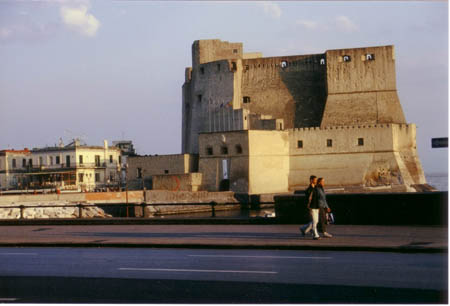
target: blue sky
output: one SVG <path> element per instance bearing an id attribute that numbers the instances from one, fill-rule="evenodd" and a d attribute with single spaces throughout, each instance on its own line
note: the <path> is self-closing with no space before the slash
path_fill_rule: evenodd
<path id="1" fill-rule="evenodd" d="M 214 2 L 100 1 L 78 0 L 30 1 L 2 0 L 0 4 L 0 142 L 0 149 L 30 147 L 39 147 L 56 144 L 61 136 L 67 144 L 71 137 L 82 135 L 88 144 L 101 145 L 103 140 L 132 139 L 139 154 L 175 154 L 181 151 L 181 89 L 184 79 L 184 69 L 191 65 L 191 45 L 194 40 L 215 38 L 233 42 L 244 42 L 244 52 L 262 52 L 264 56 L 271 56 L 319 53 L 332 49 L 394 44 L 396 49 L 397 89 L 407 121 L 418 126 L 418 150 L 425 172 L 448 172 L 448 149 L 431 149 L 431 137 L 448 137 L 448 3 L 444 1 L 413 1 L 385 2 L 377 1 L 315 2 L 301 1 L 271 2 Z"/>

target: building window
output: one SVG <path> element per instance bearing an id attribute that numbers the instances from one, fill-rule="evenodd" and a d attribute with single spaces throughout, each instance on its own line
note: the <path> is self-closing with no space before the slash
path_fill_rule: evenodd
<path id="1" fill-rule="evenodd" d="M 199 103 L 202 102 L 202 95 L 197 95 L 197 99 Z"/>
<path id="2" fill-rule="evenodd" d="M 22 159 L 22 167 L 24 167 L 25 169 L 26 165 L 26 159 Z"/>
<path id="3" fill-rule="evenodd" d="M 205 71 L 204 67 L 200 67 L 200 72 L 202 75 L 206 72 Z"/>
<path id="4" fill-rule="evenodd" d="M 323 58 L 321 59 L 320 60 L 320 65 L 325 65 L 325 59 Z"/>
<path id="5" fill-rule="evenodd" d="M 138 178 L 142 178 L 142 168 L 137 168 L 137 172 L 136 177 Z"/>
<path id="6" fill-rule="evenodd" d="M 206 150 L 206 154 L 209 155 L 213 155 L 213 148 L 211 147 L 207 147 Z"/>
<path id="7" fill-rule="evenodd" d="M 250 103 L 251 100 L 249 96 L 244 96 L 243 99 L 243 103 Z"/>
<path id="8" fill-rule="evenodd" d="M 70 159 L 70 155 L 66 155 L 66 167 L 70 167 L 70 163 L 71 163 Z"/>
<path id="9" fill-rule="evenodd" d="M 343 61 L 346 62 L 350 62 L 351 61 L 351 57 L 348 55 L 344 55 L 343 57 Z"/>
<path id="10" fill-rule="evenodd" d="M 28 164 L 31 168 L 33 166 L 33 162 L 31 158 L 28 160 Z"/>
<path id="11" fill-rule="evenodd" d="M 95 155 L 95 165 L 96 167 L 100 167 L 100 155 Z"/>
<path id="12" fill-rule="evenodd" d="M 100 173 L 95 173 L 95 182 L 100 182 Z"/>
<path id="13" fill-rule="evenodd" d="M 111 171 L 110 176 L 109 178 L 110 182 L 114 182 L 114 173 L 113 174 Z"/>
<path id="14" fill-rule="evenodd" d="M 365 58 L 366 58 L 367 61 L 370 61 L 375 60 L 375 55 L 373 54 L 366 54 Z"/>
<path id="15" fill-rule="evenodd" d="M 51 156 L 49 157 L 50 163 L 50 165 L 53 165 L 53 156 Z"/>
<path id="16" fill-rule="evenodd" d="M 120 154 L 118 157 L 119 164 L 123 163 L 122 162 L 122 158 Z"/>
<path id="17" fill-rule="evenodd" d="M 221 154 L 228 154 L 228 148 L 226 146 L 222 146 L 221 149 Z"/>
<path id="18" fill-rule="evenodd" d="M 364 138 L 358 138 L 358 146 L 364 146 Z"/>
<path id="19" fill-rule="evenodd" d="M 327 147 L 332 147 L 332 139 L 327 139 Z"/>
<path id="20" fill-rule="evenodd" d="M 109 158 L 109 162 L 112 163 L 113 163 L 113 155 L 110 155 Z"/>
<path id="21" fill-rule="evenodd" d="M 83 155 L 79 155 L 79 164 L 83 164 Z"/>
<path id="22" fill-rule="evenodd" d="M 12 159 L 12 168 L 16 168 L 16 159 Z"/>
<path id="23" fill-rule="evenodd" d="M 60 164 L 60 156 L 56 156 L 56 163 L 57 165 Z"/>
<path id="24" fill-rule="evenodd" d="M 297 144 L 297 148 L 303 148 L 303 141 L 302 140 L 298 140 Z"/>
<path id="25" fill-rule="evenodd" d="M 236 152 L 238 154 L 242 154 L 243 150 L 242 151 L 242 146 L 239 144 L 235 146 Z"/>
<path id="26" fill-rule="evenodd" d="M 281 64 L 281 68 L 286 68 L 288 64 L 287 61 L 282 61 Z"/>
<path id="27" fill-rule="evenodd" d="M 84 175 L 84 173 L 79 173 L 79 182 L 82 183 L 83 183 Z"/>
<path id="28" fill-rule="evenodd" d="M 164 170 L 164 173 L 167 174 L 169 173 L 169 170 Z"/>
<path id="29" fill-rule="evenodd" d="M 41 155 L 39 158 L 39 164 L 40 166 L 43 165 L 43 158 Z"/>

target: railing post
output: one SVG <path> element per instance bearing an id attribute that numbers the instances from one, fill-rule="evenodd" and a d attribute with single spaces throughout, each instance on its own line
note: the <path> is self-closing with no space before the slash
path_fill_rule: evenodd
<path id="1" fill-rule="evenodd" d="M 25 206 L 23 205 L 18 206 L 20 207 L 20 219 L 24 219 L 24 212 Z"/>
<path id="2" fill-rule="evenodd" d="M 144 202 L 140 205 L 142 205 L 142 218 L 145 218 L 145 209 L 147 205 L 146 206 L 146 202 Z"/>
<path id="3" fill-rule="evenodd" d="M 215 217 L 216 215 L 215 210 L 215 206 L 218 204 L 214 201 L 211 201 L 210 203 L 212 211 L 212 217 Z"/>
<path id="4" fill-rule="evenodd" d="M 80 202 L 77 206 L 79 210 L 79 214 L 78 218 L 82 218 L 82 205 Z"/>

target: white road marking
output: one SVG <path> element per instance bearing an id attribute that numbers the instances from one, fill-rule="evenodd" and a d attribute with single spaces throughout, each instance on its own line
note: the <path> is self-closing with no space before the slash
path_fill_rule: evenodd
<path id="1" fill-rule="evenodd" d="M 36 256 L 39 254 L 35 253 L 0 253 L 0 255 L 4 255 L 7 256 L 11 255 L 16 256 Z"/>
<path id="2" fill-rule="evenodd" d="M 291 259 L 324 259 L 328 260 L 333 258 L 331 257 L 311 257 L 291 256 L 254 256 L 248 255 L 250 256 L 240 255 L 189 255 L 187 256 L 194 257 L 211 257 L 230 258 L 268 258 Z"/>
<path id="3" fill-rule="evenodd" d="M 244 273 L 265 274 L 276 274 L 279 272 L 269 271 L 256 271 L 234 270 L 209 270 L 187 269 L 173 269 L 151 268 L 119 268 L 119 270 L 136 271 L 150 271 L 171 272 L 192 272 L 213 273 Z"/>
<path id="4" fill-rule="evenodd" d="M 4 302 L 15 301 L 19 299 L 17 298 L 0 298 L 0 302 Z"/>

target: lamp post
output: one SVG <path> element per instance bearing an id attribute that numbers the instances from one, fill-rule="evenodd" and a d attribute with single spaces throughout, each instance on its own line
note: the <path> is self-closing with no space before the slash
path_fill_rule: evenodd
<path id="1" fill-rule="evenodd" d="M 126 217 L 128 217 L 128 163 L 126 163 L 125 166 L 125 177 L 126 189 L 125 187 L 126 193 Z"/>

